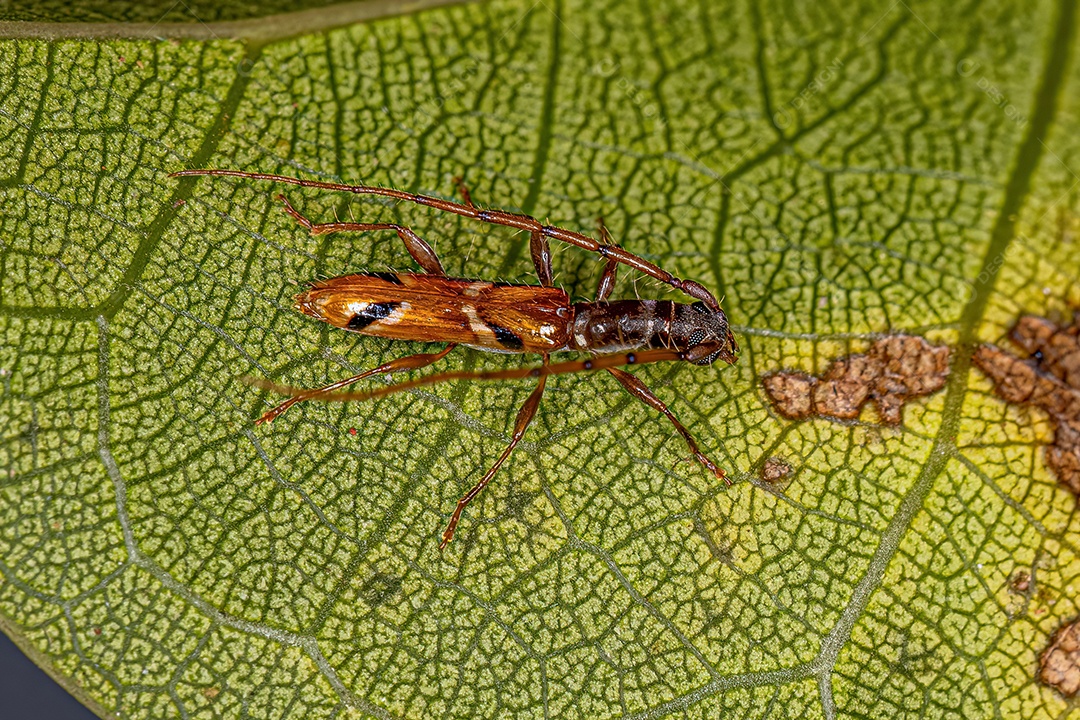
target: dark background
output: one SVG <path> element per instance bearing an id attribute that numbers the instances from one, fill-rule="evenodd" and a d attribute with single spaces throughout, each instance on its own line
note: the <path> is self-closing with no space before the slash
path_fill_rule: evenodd
<path id="1" fill-rule="evenodd" d="M 0 632 L 0 716 L 6 720 L 98 720 L 96 716 L 71 696 L 22 653 L 6 635 Z"/>

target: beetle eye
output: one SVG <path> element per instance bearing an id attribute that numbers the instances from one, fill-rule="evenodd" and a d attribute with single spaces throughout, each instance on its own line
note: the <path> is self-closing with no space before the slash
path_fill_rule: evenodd
<path id="1" fill-rule="evenodd" d="M 698 301 L 691 304 L 691 308 L 692 308 L 697 312 L 703 314 L 710 314 L 710 311 L 706 305 L 702 301 Z"/>
<path id="2" fill-rule="evenodd" d="M 706 334 L 704 330 L 699 329 L 690 336 L 688 340 L 688 346 L 693 347 L 698 345 L 702 343 L 705 338 Z"/>

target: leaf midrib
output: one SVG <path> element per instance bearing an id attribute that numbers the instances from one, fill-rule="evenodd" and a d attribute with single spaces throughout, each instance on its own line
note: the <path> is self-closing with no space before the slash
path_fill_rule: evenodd
<path id="1" fill-rule="evenodd" d="M 146 40 L 150 38 L 184 39 L 206 41 L 233 38 L 263 45 L 303 35 L 318 33 L 358 23 L 411 14 L 432 8 L 468 3 L 476 0 L 409 0 L 403 3 L 398 0 L 353 0 L 324 7 L 277 14 L 251 19 L 204 22 L 85 22 L 0 21 L 0 39 L 36 39 L 49 40 L 72 39 L 121 39 Z"/>

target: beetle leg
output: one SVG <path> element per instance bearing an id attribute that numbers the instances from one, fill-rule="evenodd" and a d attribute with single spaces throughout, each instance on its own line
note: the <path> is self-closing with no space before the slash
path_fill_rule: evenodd
<path id="1" fill-rule="evenodd" d="M 713 311 L 720 311 L 719 302 L 706 288 L 696 281 L 680 279 L 656 265 L 615 245 L 606 245 L 586 235 L 554 226 L 545 225 L 531 216 L 498 210 L 479 209 L 475 206 L 390 188 L 310 180 L 274 174 L 224 169 L 193 169 L 168 173 L 172 177 L 205 176 L 238 177 L 279 182 L 298 186 L 393 198 L 452 213 L 487 223 L 529 231 L 533 236 L 538 233 L 545 239 L 552 238 L 601 255 L 606 258 L 633 268 L 703 302 Z M 537 270 L 543 284 L 546 272 L 550 276 L 550 263 L 543 267 L 538 264 Z M 534 248 L 538 243 L 531 243 Z"/>
<path id="2" fill-rule="evenodd" d="M 313 235 L 319 235 L 347 231 L 395 230 L 410 254 L 425 272 L 444 277 L 445 273 L 433 248 L 409 228 L 391 223 L 362 223 L 338 222 L 317 224 L 313 223 L 293 207 L 284 195 L 278 195 L 278 199 L 283 203 L 285 212 L 294 218 Z"/>
<path id="3" fill-rule="evenodd" d="M 510 443 L 499 458 L 483 477 L 465 495 L 461 497 L 451 518 L 444 531 L 439 547 L 442 551 L 452 539 L 463 511 L 468 504 L 480 494 L 515 448 L 524 435 L 538 408 L 546 383 L 547 375 L 541 375 L 537 386 L 527 399 L 520 409 L 515 422 L 514 432 Z M 547 364 L 548 356 L 544 354 L 544 364 Z"/>
<path id="4" fill-rule="evenodd" d="M 694 439 L 687 430 L 667 407 L 665 403 L 658 398 L 637 378 L 633 375 L 617 368 L 606 368 L 608 372 L 614 376 L 630 394 L 666 416 L 685 440 L 695 458 L 707 468 L 718 478 L 724 480 L 727 485 L 731 484 L 724 471 L 716 465 L 700 451 Z"/>
<path id="5" fill-rule="evenodd" d="M 472 200 L 468 188 L 464 182 L 463 178 L 459 176 L 455 176 L 452 180 L 457 187 L 464 201 L 465 206 L 472 208 L 476 207 Z"/>
<path id="6" fill-rule="evenodd" d="M 550 248 L 548 240 L 540 228 L 530 230 L 530 251 L 541 287 L 554 287 Z M 472 200 L 468 188 L 460 176 L 455 176 L 453 180 L 464 200 L 464 206 L 473 210 L 479 210 Z"/>
<path id="7" fill-rule="evenodd" d="M 553 275 L 550 249 L 548 239 L 541 228 L 530 230 L 530 251 L 538 277 L 542 286 L 547 287 L 553 287 Z"/>
<path id="8" fill-rule="evenodd" d="M 615 259 L 609 258 L 606 263 L 599 280 L 596 295 L 596 302 L 606 302 L 614 287 L 617 272 L 619 264 Z M 613 245 L 612 239 L 610 233 L 606 227 L 602 217 L 598 217 L 597 220 L 601 242 L 605 245 Z"/>
<path id="9" fill-rule="evenodd" d="M 522 367 L 505 370 L 475 371 L 453 371 L 429 375 L 397 383 L 351 392 L 331 392 L 314 398 L 322 402 L 359 402 L 383 397 L 417 388 L 458 380 L 477 381 L 494 381 L 539 378 L 543 376 L 597 371 L 620 365 L 638 365 L 664 361 L 685 360 L 685 353 L 663 349 L 656 349 L 612 355 L 603 355 L 588 359 L 546 364 L 539 367 Z M 246 376 L 240 379 L 248 385 L 286 396 L 300 395 L 310 391 L 262 379 Z"/>
<path id="10" fill-rule="evenodd" d="M 310 400 L 318 400 L 323 396 L 377 374 L 387 374 L 423 368 L 436 362 L 444 357 L 455 348 L 457 343 L 450 343 L 441 351 L 437 353 L 422 353 L 396 359 L 351 377 L 331 383 L 323 387 L 298 392 L 288 399 L 265 413 L 256 421 L 256 425 L 272 421 L 298 402 Z"/>

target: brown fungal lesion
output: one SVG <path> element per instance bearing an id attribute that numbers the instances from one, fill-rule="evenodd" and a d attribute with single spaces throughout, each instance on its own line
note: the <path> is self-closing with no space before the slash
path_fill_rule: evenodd
<path id="1" fill-rule="evenodd" d="M 1039 680 L 1044 684 L 1050 686 L 1066 697 L 1073 697 L 1080 688 L 1080 618 L 1064 625 L 1056 631 L 1049 644 L 1039 657 Z"/>
<path id="2" fill-rule="evenodd" d="M 866 403 L 874 404 L 882 424 L 897 425 L 901 422 L 903 406 L 912 398 L 932 394 L 944 387 L 949 373 L 950 348 L 932 345 L 922 337 L 898 334 L 876 340 L 865 353 L 853 354 L 834 360 L 820 377 L 797 372 L 779 372 L 765 376 L 762 383 L 776 411 L 791 419 L 802 419 L 813 416 L 842 420 L 857 419 Z"/>
<path id="3" fill-rule="evenodd" d="M 1010 332 L 1009 337 L 1028 357 L 1020 358 L 994 345 L 981 345 L 974 354 L 973 362 L 992 381 L 999 396 L 1009 403 L 1035 406 L 1048 414 L 1055 427 L 1055 439 L 1046 449 L 1046 464 L 1062 484 L 1080 495 L 1080 312 L 1076 312 L 1071 325 L 1060 326 L 1045 318 L 1034 316 L 1022 316 Z"/>
<path id="4" fill-rule="evenodd" d="M 793 468 L 791 464 L 781 457 L 772 456 L 765 459 L 760 474 L 761 480 L 765 483 L 773 486 L 782 484 L 793 472 Z"/>

